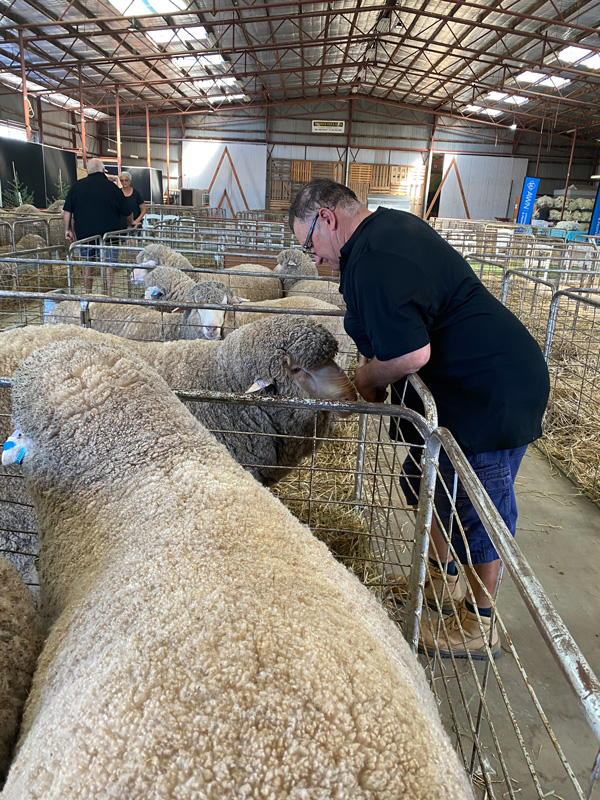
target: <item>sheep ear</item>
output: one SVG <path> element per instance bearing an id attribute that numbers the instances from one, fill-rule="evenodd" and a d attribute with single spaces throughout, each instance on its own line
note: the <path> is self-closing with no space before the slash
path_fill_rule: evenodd
<path id="1" fill-rule="evenodd" d="M 266 379 L 258 378 L 246 391 L 245 393 L 253 393 L 265 390 L 269 386 L 275 384 L 275 381 L 271 378 Z"/>
<path id="2" fill-rule="evenodd" d="M 231 303 L 234 304 L 242 304 L 246 302 L 250 302 L 249 298 L 245 298 L 234 295 L 232 298 Z"/>

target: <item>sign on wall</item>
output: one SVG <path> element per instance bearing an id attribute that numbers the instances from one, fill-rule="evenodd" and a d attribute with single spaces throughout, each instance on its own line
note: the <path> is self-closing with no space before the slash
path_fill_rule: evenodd
<path id="1" fill-rule="evenodd" d="M 589 235 L 593 235 L 596 236 L 600 235 L 600 204 L 599 200 L 600 194 L 600 184 L 597 191 L 591 218 L 589 230 Z"/>
<path id="2" fill-rule="evenodd" d="M 345 129 L 345 120 L 312 120 L 312 133 L 344 133 Z"/>
<path id="3" fill-rule="evenodd" d="M 529 224 L 531 221 L 535 200 L 540 179 L 525 176 L 517 218 L 517 222 L 521 224 Z"/>

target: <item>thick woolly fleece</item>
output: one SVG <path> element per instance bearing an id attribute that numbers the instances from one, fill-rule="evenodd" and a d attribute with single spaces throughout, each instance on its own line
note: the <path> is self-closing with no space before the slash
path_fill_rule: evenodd
<path id="1" fill-rule="evenodd" d="M 296 309 L 304 311 L 315 311 L 309 318 L 319 323 L 329 330 L 335 336 L 338 343 L 338 354 L 335 359 L 342 369 L 347 369 L 356 352 L 356 348 L 352 340 L 344 330 L 344 316 L 327 316 L 317 312 L 322 311 L 340 312 L 338 306 L 312 297 L 304 296 L 294 296 L 252 303 L 253 306 L 261 306 L 280 309 Z M 227 312 L 225 319 L 224 334 L 228 335 L 232 330 L 260 319 L 269 318 L 272 314 L 244 310 L 244 303 L 239 308 L 232 312 Z"/>
<path id="2" fill-rule="evenodd" d="M 31 684 L 36 662 L 42 645 L 39 616 L 34 606 L 32 597 L 14 566 L 7 560 L 0 556 L 0 788 L 3 784 L 9 767 L 17 737 L 23 709 Z"/>
<path id="3" fill-rule="evenodd" d="M 46 240 L 38 234 L 27 234 L 21 238 L 16 245 L 16 251 L 28 250 L 33 249 L 37 249 L 48 246 Z"/>
<path id="4" fill-rule="evenodd" d="M 344 311 L 346 307 L 339 290 L 339 282 L 331 281 L 304 279 L 308 276 L 318 276 L 318 271 L 315 263 L 309 255 L 297 249 L 291 248 L 280 252 L 278 256 L 277 265 L 274 272 L 281 276 L 285 297 L 291 297 L 310 296 L 335 305 Z"/>
<path id="5" fill-rule="evenodd" d="M 108 333 L 127 339 L 158 342 L 178 340 L 184 338 L 196 338 L 193 331 L 187 331 L 184 326 L 183 313 L 179 312 L 167 313 L 151 308 L 129 305 L 114 305 L 110 303 L 97 303 L 91 302 L 88 307 L 91 328 L 102 333 Z M 81 325 L 80 304 L 74 301 L 63 301 L 56 304 L 45 320 L 46 324 L 60 324 Z"/>
<path id="6" fill-rule="evenodd" d="M 158 288 L 159 294 L 158 299 L 174 302 L 183 302 L 188 292 L 194 287 L 195 283 L 193 279 L 188 275 L 175 267 L 159 266 L 147 273 L 143 280 L 143 288 L 145 290 L 152 286 Z"/>
<path id="7" fill-rule="evenodd" d="M 152 244 L 144 248 L 136 257 L 136 263 L 142 265 L 151 260 L 156 260 L 158 265 L 168 266 L 182 270 L 189 269 L 194 269 L 191 263 L 186 257 L 167 246 L 159 244 Z"/>
<path id="8" fill-rule="evenodd" d="M 467 800 L 473 797 L 464 773 L 446 735 L 420 665 L 374 597 L 272 495 L 242 470 L 177 400 L 155 371 L 109 347 L 76 341 L 45 347 L 24 362 L 14 377 L 14 421 L 36 445 L 24 464 L 40 520 L 45 609 L 52 623 L 26 710 L 23 736 L 4 791 L 3 800 L 265 800 L 329 799 L 342 800 Z"/>
<path id="9" fill-rule="evenodd" d="M 278 298 L 282 296 L 281 283 L 278 277 L 274 277 L 273 270 L 262 265 L 249 263 L 243 263 L 232 267 L 228 267 L 218 274 L 206 274 L 206 279 L 216 279 L 227 285 L 236 296 L 253 301 L 258 301 Z M 252 275 L 234 274 L 243 272 L 256 273 L 262 273 L 265 277 L 258 275 Z"/>
<path id="10" fill-rule="evenodd" d="M 307 398 L 307 394 L 293 379 L 286 365 L 286 358 L 291 356 L 304 368 L 309 370 L 335 357 L 338 344 L 331 333 L 309 319 L 272 317 L 243 326 L 221 341 L 177 341 L 164 343 L 125 341 L 111 336 L 111 343 L 129 352 L 133 350 L 147 360 L 174 389 L 193 392 L 203 389 L 226 392 L 244 392 L 259 378 L 273 382 L 268 391 L 277 396 Z M 333 422 L 330 412 L 315 413 L 302 409 L 283 409 L 223 404 L 193 403 L 190 407 L 193 414 L 215 434 L 238 462 L 245 464 L 254 477 L 267 484 L 276 483 L 313 450 L 315 431 L 317 437 L 326 436 Z M 11 376 L 21 360 L 42 344 L 65 339 L 81 339 L 98 342 L 108 335 L 70 325 L 46 325 L 7 330 L 0 334 L 0 375 Z"/>

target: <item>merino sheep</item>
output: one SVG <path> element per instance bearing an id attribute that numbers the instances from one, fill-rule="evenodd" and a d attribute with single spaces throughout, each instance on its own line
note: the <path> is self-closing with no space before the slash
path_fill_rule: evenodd
<path id="1" fill-rule="evenodd" d="M 165 314 L 161 311 L 139 306 L 128 306 L 123 304 L 97 303 L 92 302 L 87 305 L 91 327 L 98 332 L 109 333 L 127 339 L 158 342 L 194 338 L 194 333 L 201 334 L 197 329 L 185 330 L 183 326 L 183 314 L 179 312 Z M 80 302 L 67 300 L 57 303 L 46 317 L 45 324 L 60 324 L 81 325 Z"/>
<path id="2" fill-rule="evenodd" d="M 285 296 L 311 296 L 335 305 L 344 311 L 346 306 L 339 292 L 339 282 L 324 280 L 311 280 L 310 278 L 318 277 L 318 271 L 316 265 L 310 256 L 298 249 L 291 248 L 280 251 L 274 272 L 281 276 Z"/>
<path id="3" fill-rule="evenodd" d="M 148 300 L 163 300 L 171 302 L 183 302 L 187 294 L 195 285 L 194 280 L 189 276 L 178 268 L 166 266 L 159 266 L 145 274 L 142 283 L 145 291 L 144 298 Z"/>
<path id="4" fill-rule="evenodd" d="M 23 204 L 13 209 L 15 214 L 24 215 L 39 215 L 39 211 L 36 207 L 31 204 Z"/>
<path id="5" fill-rule="evenodd" d="M 224 269 L 218 276 L 206 276 L 217 278 L 230 288 L 236 296 L 253 302 L 278 298 L 282 296 L 281 282 L 270 268 L 257 264 L 245 263 Z M 260 273 L 255 275 L 242 273 Z"/>
<path id="6" fill-rule="evenodd" d="M 16 569 L 7 559 L 0 556 L 0 788 L 4 782 L 17 738 L 23 709 L 30 687 L 37 658 L 41 648 L 41 639 L 39 617 L 30 594 Z"/>
<path id="7" fill-rule="evenodd" d="M 16 251 L 36 249 L 42 248 L 47 246 L 47 243 L 45 239 L 37 234 L 27 234 L 21 238 L 16 245 Z"/>
<path id="8" fill-rule="evenodd" d="M 130 278 L 133 283 L 138 284 L 142 282 L 149 271 L 155 267 L 160 266 L 167 266 L 182 270 L 189 269 L 193 269 L 191 262 L 184 256 L 166 245 L 158 244 L 152 244 L 144 248 L 136 257 L 136 261 L 140 266 L 132 270 Z"/>
<path id="9" fill-rule="evenodd" d="M 23 363 L 14 377 L 14 419 L 28 445 L 22 465 L 40 517 L 44 609 L 50 629 L 25 712 L 22 738 L 4 790 L 3 800 L 81 800 L 85 798 L 255 800 L 266 798 L 336 798 L 340 800 L 473 800 L 472 790 L 444 729 L 420 664 L 373 595 L 274 497 L 242 471 L 148 366 L 107 346 L 70 341 L 41 349 Z"/>
<path id="10" fill-rule="evenodd" d="M 191 392 L 205 390 L 240 393 L 259 390 L 284 397 L 341 400 L 355 400 L 356 393 L 346 374 L 334 361 L 337 350 L 336 338 L 319 324 L 303 317 L 272 317 L 239 328 L 222 341 L 173 341 L 164 343 L 128 341 L 91 330 L 68 325 L 32 326 L 4 331 L 0 336 L 0 375 L 10 376 L 24 357 L 43 344 L 64 339 L 100 341 L 107 336 L 113 345 L 142 356 L 156 369 L 172 388 Z M 192 403 L 192 413 L 224 443 L 237 461 L 245 465 L 254 476 L 266 485 L 277 482 L 314 450 L 315 437 L 322 438 L 331 429 L 332 417 L 330 413 L 299 409 L 229 405 L 222 403 Z"/>

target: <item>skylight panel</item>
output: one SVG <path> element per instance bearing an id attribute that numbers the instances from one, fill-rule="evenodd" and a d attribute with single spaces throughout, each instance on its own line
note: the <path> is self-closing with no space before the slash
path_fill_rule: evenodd
<path id="1" fill-rule="evenodd" d="M 206 98 L 210 103 L 215 103 L 227 100 L 229 101 L 238 100 L 245 100 L 249 99 L 247 95 L 240 93 L 241 94 L 219 95 L 213 95 Z"/>
<path id="2" fill-rule="evenodd" d="M 569 79 L 556 76 L 550 76 L 539 82 L 538 86 L 548 86 L 554 88 L 560 88 L 567 85 L 571 83 Z"/>
<path id="3" fill-rule="evenodd" d="M 203 56 L 199 56 L 199 60 L 202 65 L 207 66 L 212 66 L 221 65 L 225 63 L 225 59 L 219 54 L 215 54 L 213 55 Z"/>
<path id="4" fill-rule="evenodd" d="M 503 102 L 515 105 L 523 105 L 529 102 L 530 98 L 525 97 L 517 95 L 509 95 L 501 102 Z"/>
<path id="5" fill-rule="evenodd" d="M 600 69 L 600 54 L 595 54 L 587 58 L 577 66 L 584 66 L 590 69 Z"/>
<path id="6" fill-rule="evenodd" d="M 491 117 L 496 117 L 506 112 L 502 110 L 498 109 L 491 109 L 487 108 L 483 110 Z"/>
<path id="7" fill-rule="evenodd" d="M 544 73 L 539 73 L 531 71 L 525 71 L 516 77 L 516 80 L 527 83 L 535 83 L 539 81 L 545 77 Z"/>
<path id="8" fill-rule="evenodd" d="M 483 111 L 483 107 L 482 107 L 478 105 L 467 105 L 465 108 L 466 111 L 475 113 Z"/>
<path id="9" fill-rule="evenodd" d="M 508 97 L 507 93 L 495 91 L 491 91 L 487 93 L 486 99 L 493 101 L 503 101 Z"/>
<path id="10" fill-rule="evenodd" d="M 198 66 L 199 64 L 197 56 L 193 55 L 194 56 L 186 56 L 174 58 L 172 63 L 177 67 L 183 69 L 188 69 L 195 66 Z"/>
<path id="11" fill-rule="evenodd" d="M 569 46 L 560 51 L 557 58 L 567 63 L 574 63 L 579 61 L 586 56 L 591 55 L 592 51 L 588 49 L 575 46 Z"/>
<path id="12" fill-rule="evenodd" d="M 118 12 L 124 16 L 139 16 L 153 14 L 167 14 L 185 9 L 187 4 L 185 0 L 111 0 L 111 4 L 116 8 Z"/>

